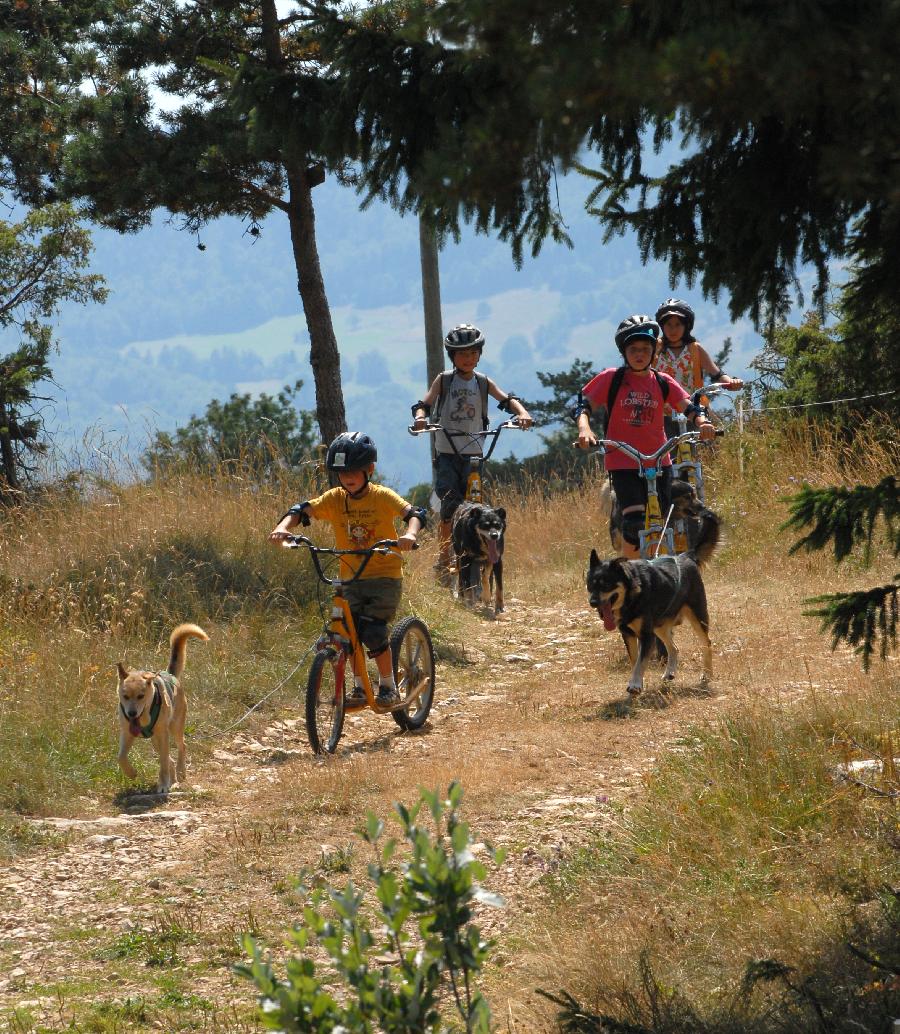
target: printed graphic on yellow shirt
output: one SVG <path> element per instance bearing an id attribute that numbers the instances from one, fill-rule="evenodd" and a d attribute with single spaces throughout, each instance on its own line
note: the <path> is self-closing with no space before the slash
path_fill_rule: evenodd
<path id="1" fill-rule="evenodd" d="M 354 548 L 366 548 L 375 540 L 371 529 L 362 524 L 356 523 L 348 523 L 348 530 L 349 536 L 354 545 Z"/>

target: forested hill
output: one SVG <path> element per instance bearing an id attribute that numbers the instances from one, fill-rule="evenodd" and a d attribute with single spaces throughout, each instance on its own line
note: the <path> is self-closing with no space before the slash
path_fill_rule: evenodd
<path id="1" fill-rule="evenodd" d="M 94 269 L 107 277 L 112 292 L 106 306 L 68 306 L 59 320 L 60 354 L 53 360 L 56 440 L 63 447 L 90 426 L 126 440 L 131 451 L 138 451 L 153 429 L 169 429 L 234 391 L 273 391 L 299 377 L 306 381 L 301 404 L 312 407 L 312 378 L 308 363 L 308 337 L 297 294 L 286 219 L 274 214 L 255 233 L 236 220 L 222 219 L 195 236 L 160 216 L 153 226 L 132 237 L 96 230 Z M 542 253 L 516 270 L 506 244 L 468 233 L 459 244 L 448 241 L 440 257 L 445 325 L 473 320 L 484 328 L 488 343 L 482 368 L 525 398 L 541 393 L 535 371 L 565 368 L 576 355 L 604 364 L 614 361 L 610 332 L 621 317 L 633 311 L 651 311 L 672 292 L 664 265 L 641 266 L 634 240 L 621 237 L 604 246 L 597 223 L 583 211 L 587 182 L 574 176 L 559 181 L 560 206 L 574 244 L 573 250 L 548 243 Z M 329 181 L 316 190 L 318 239 L 326 285 L 335 318 L 350 425 L 369 429 L 378 438 L 384 473 L 402 488 L 427 477 L 427 450 L 402 433 L 410 404 L 424 389 L 424 369 L 417 223 L 378 204 L 361 213 L 355 194 Z M 681 286 L 698 308 L 698 337 L 717 348 L 729 333 L 737 346 L 731 369 L 742 369 L 759 341 L 747 325 L 731 326 L 725 306 L 708 305 Z M 540 447 L 537 434 L 507 443 L 520 455 Z"/>

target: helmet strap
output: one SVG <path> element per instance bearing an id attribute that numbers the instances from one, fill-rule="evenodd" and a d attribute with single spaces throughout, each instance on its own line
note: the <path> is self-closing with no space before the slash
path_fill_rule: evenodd
<path id="1" fill-rule="evenodd" d="M 370 478 L 368 470 L 362 469 L 361 471 L 364 476 L 364 483 L 359 489 L 354 492 L 350 492 L 342 483 L 341 486 L 349 498 L 354 499 L 360 499 L 366 492 L 370 483 Z"/>

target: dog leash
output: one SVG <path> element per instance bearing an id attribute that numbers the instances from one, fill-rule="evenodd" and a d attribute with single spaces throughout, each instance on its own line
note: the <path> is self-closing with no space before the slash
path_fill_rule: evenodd
<path id="1" fill-rule="evenodd" d="M 659 551 L 662 545 L 674 508 L 674 504 L 671 504 L 669 509 L 662 529 L 659 536 L 653 559 L 659 558 Z"/>
<path id="2" fill-rule="evenodd" d="M 301 667 L 308 656 L 316 647 L 315 641 L 303 655 L 291 671 L 273 688 L 239 718 L 224 728 L 208 733 L 194 736 L 193 739 L 202 741 L 217 738 L 235 728 L 243 722 L 277 692 L 282 689 Z"/>

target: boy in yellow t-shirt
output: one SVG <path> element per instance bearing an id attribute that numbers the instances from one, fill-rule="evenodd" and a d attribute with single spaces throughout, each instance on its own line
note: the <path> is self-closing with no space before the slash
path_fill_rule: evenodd
<path id="1" fill-rule="evenodd" d="M 364 549 L 383 539 L 396 538 L 395 519 L 403 518 L 409 529 L 397 539 L 399 549 L 406 552 L 414 548 L 418 532 L 425 525 L 425 510 L 413 506 L 389 488 L 369 482 L 378 456 L 375 444 L 368 435 L 358 432 L 345 432 L 334 439 L 327 452 L 326 468 L 337 475 L 340 485 L 313 499 L 293 505 L 269 535 L 269 541 L 278 544 L 290 536 L 290 529 L 300 523 L 308 524 L 310 517 L 329 521 L 333 528 L 337 549 Z M 375 554 L 368 561 L 359 579 L 343 588 L 361 640 L 378 667 L 380 681 L 378 703 L 387 706 L 400 700 L 393 674 L 388 635 L 388 622 L 394 617 L 402 596 L 402 563 L 399 554 Z M 365 557 L 345 556 L 340 559 L 342 579 L 352 577 Z M 355 687 L 348 700 L 364 699 L 360 673 L 355 672 Z"/>

